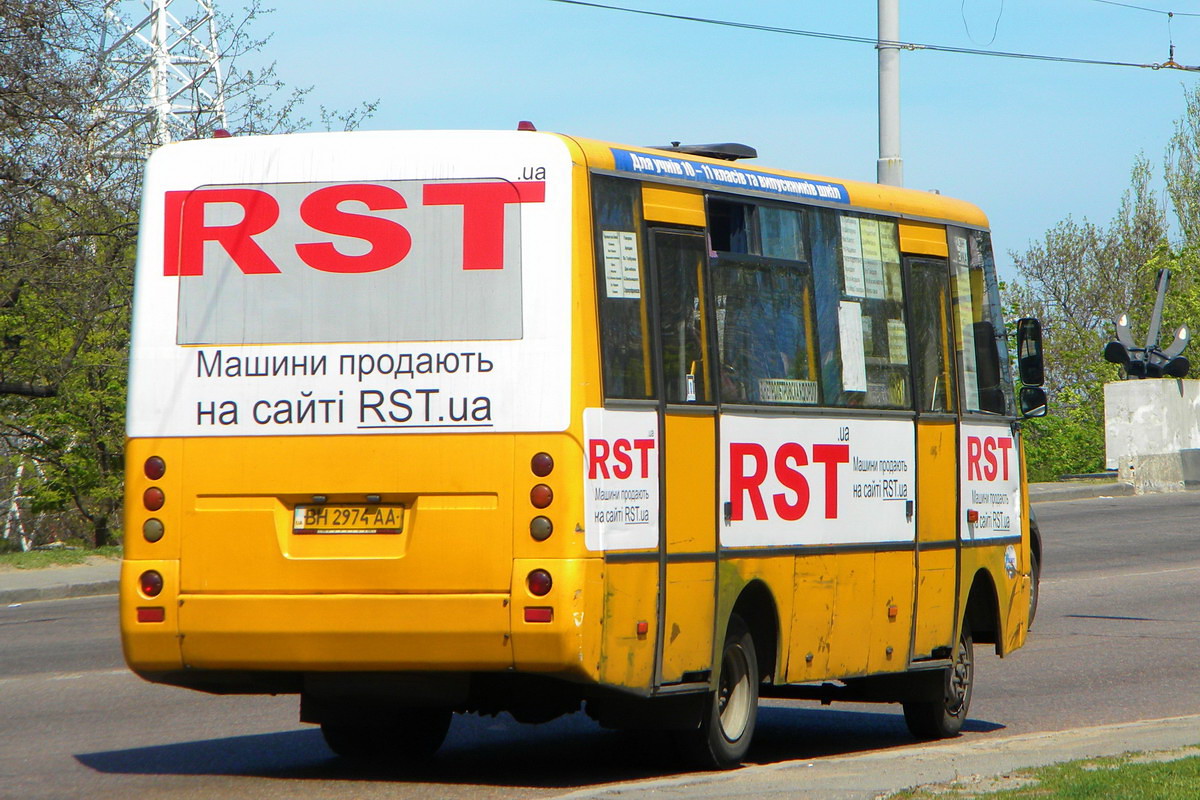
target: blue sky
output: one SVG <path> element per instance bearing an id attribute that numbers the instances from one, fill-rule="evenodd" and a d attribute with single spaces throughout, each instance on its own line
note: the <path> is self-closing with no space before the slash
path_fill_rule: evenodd
<path id="1" fill-rule="evenodd" d="M 524 118 L 547 130 L 636 144 L 737 141 L 757 146 L 760 164 L 843 178 L 874 181 L 877 152 L 877 54 L 872 46 L 662 19 L 536 0 L 280 0 L 257 32 L 275 32 L 266 54 L 290 86 L 313 86 L 312 103 L 346 109 L 364 100 L 380 99 L 379 111 L 363 127 L 372 129 L 511 128 Z M 1106 223 L 1115 212 L 1135 155 L 1144 151 L 1160 176 L 1163 154 L 1174 122 L 1182 113 L 1185 87 L 1193 86 L 1200 73 L 1079 65 L 916 51 L 902 54 L 902 152 L 907 187 L 939 191 L 978 203 L 990 217 L 1002 271 L 1010 250 L 1021 250 L 1066 215 Z M 1200 65 L 1200 16 L 1173 17 L 1090 0 L 900 0 L 901 39 L 912 42 L 1112 61 L 1165 62 L 1172 38 L 1180 64 Z M 873 37 L 877 31 L 875 1 L 764 0 L 736 3 L 708 0 L 611 0 L 613 5 L 789 28 Z M 1200 0 L 1128 0 L 1130 5 L 1200 15 Z M 217 0 L 222 11 L 236 12 L 232 2 Z"/>

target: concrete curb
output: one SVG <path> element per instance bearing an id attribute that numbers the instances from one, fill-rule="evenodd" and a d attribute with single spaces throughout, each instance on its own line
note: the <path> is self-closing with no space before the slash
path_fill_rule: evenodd
<path id="1" fill-rule="evenodd" d="M 1079 759 L 1120 755 L 1125 753 L 1170 750 L 1200 744 L 1200 715 L 1193 715 L 1057 731 L 892 748 L 855 754 L 750 766 L 731 772 L 638 781 L 586 789 L 555 796 L 555 800 L 612 800 L 629 797 L 686 797 L 692 800 L 731 800 L 735 798 L 823 800 L 880 800 L 910 788 L 953 781 L 970 776 L 990 776 Z"/>
<path id="2" fill-rule="evenodd" d="M 1118 482 L 1076 483 L 1056 483 L 1030 484 L 1029 489 L 1030 503 L 1051 502 L 1108 497 L 1131 496 L 1137 495 L 1133 484 Z"/>
<path id="3" fill-rule="evenodd" d="M 119 580 L 105 580 L 101 581 L 74 583 L 59 583 L 49 585 L 7 589 L 0 589 L 0 605 L 9 605 L 19 603 L 49 600 L 111 595 L 118 593 Z"/>

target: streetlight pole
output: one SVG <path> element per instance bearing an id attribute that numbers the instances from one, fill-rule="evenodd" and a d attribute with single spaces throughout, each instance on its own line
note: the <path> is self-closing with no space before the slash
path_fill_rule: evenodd
<path id="1" fill-rule="evenodd" d="M 900 154 L 900 76 L 899 17 L 898 0 L 878 0 L 878 102 L 879 156 L 877 162 L 877 181 L 881 184 L 903 186 L 903 166 Z"/>

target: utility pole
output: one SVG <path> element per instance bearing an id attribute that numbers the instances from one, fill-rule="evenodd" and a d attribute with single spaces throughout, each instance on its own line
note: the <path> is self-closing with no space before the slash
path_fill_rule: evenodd
<path id="1" fill-rule="evenodd" d="M 898 0 L 878 0 L 878 102 L 879 156 L 877 162 L 877 183 L 898 186 L 903 186 L 903 166 L 900 154 L 900 74 L 899 17 Z"/>
<path id="2" fill-rule="evenodd" d="M 118 78 L 110 92 L 96 101 L 102 112 L 124 116 L 127 121 L 115 131 L 112 140 L 119 140 L 139 126 L 145 129 L 148 150 L 180 138 L 190 138 L 202 130 L 209 135 L 209 128 L 226 128 L 225 97 L 216 26 L 215 0 L 105 0 L 106 37 L 101 46 L 104 63 Z M 143 81 L 144 91 L 138 92 L 132 87 Z"/>

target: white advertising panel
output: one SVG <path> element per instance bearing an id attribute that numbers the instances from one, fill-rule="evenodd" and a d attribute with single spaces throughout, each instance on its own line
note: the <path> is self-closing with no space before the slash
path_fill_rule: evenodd
<path id="1" fill-rule="evenodd" d="M 130 437 L 256 435 L 565 430 L 569 421 L 571 234 L 571 155 L 553 135 L 513 132 L 362 132 L 233 138 L 175 143 L 157 151 L 147 169 L 138 255 L 127 432 Z"/>
<path id="2" fill-rule="evenodd" d="M 721 500 L 725 518 L 719 522 L 723 547 L 863 544 L 883 542 L 910 542 L 914 540 L 915 462 L 913 422 L 900 420 L 827 419 L 722 415 L 721 420 Z"/>
<path id="3" fill-rule="evenodd" d="M 585 500 L 585 543 L 588 550 L 603 551 L 656 548 L 659 542 L 659 509 L 660 505 L 658 416 L 656 411 L 610 411 L 592 408 L 584 410 L 585 460 L 584 484 Z"/>
<path id="4" fill-rule="evenodd" d="M 960 530 L 965 541 L 1020 536 L 1020 470 L 1016 440 L 1009 424 L 964 422 L 962 426 L 960 459 L 960 483 L 962 491 Z"/>

